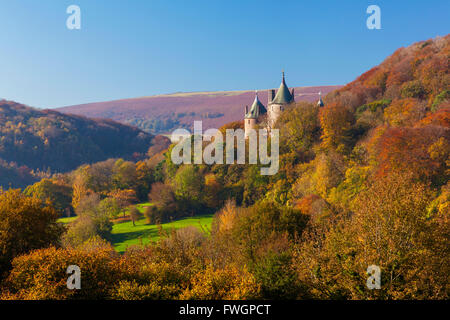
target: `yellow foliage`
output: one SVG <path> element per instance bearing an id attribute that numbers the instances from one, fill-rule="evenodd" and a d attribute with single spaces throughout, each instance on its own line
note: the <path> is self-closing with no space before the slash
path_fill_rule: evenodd
<path id="1" fill-rule="evenodd" d="M 255 299 L 259 297 L 260 288 L 253 275 L 249 273 L 246 269 L 240 270 L 232 266 L 228 266 L 223 269 L 214 270 L 213 266 L 208 266 L 205 270 L 196 274 L 191 283 L 191 288 L 187 289 L 179 298 L 183 299 L 210 300 L 218 300 L 222 299 L 229 300 L 240 300 Z"/>

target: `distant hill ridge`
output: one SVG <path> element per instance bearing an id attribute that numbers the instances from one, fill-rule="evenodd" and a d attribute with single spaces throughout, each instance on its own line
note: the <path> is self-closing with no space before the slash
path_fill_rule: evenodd
<path id="1" fill-rule="evenodd" d="M 169 133 L 178 128 L 191 128 L 194 120 L 203 120 L 203 129 L 212 128 L 218 128 L 227 123 L 243 119 L 245 106 L 251 104 L 254 98 L 254 90 L 237 91 L 191 92 L 185 93 L 181 92 L 151 96 L 92 103 L 63 107 L 56 110 L 66 113 L 98 118 L 107 118 L 124 123 L 131 124 L 151 133 Z M 317 101 L 319 91 L 324 95 L 343 86 L 312 86 L 308 87 L 294 87 L 296 101 Z M 267 90 L 261 90 L 258 94 L 262 103 L 267 104 L 268 96 Z"/>

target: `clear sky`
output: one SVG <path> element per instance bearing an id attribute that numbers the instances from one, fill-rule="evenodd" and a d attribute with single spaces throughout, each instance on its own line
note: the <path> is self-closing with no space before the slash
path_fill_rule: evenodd
<path id="1" fill-rule="evenodd" d="M 361 73 L 378 64 L 399 47 L 449 33 L 450 27 L 450 0 L 444 0 L 372 0 L 287 1 L 213 0 L 68 0 L 0 0 L 0 97 L 43 108 L 175 92 L 257 89 L 273 88 L 279 85 L 281 70 L 285 68 L 288 86 L 302 86 L 344 84 L 351 81 Z M 373 3 L 381 8 L 381 30 L 370 30 L 366 27 L 367 7 Z M 70 30 L 66 28 L 67 7 L 74 4 L 81 8 L 81 30 Z"/>

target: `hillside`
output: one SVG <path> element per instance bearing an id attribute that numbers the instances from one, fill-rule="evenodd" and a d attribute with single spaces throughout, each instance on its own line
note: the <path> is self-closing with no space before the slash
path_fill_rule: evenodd
<path id="1" fill-rule="evenodd" d="M 179 93 L 137 98 L 70 106 L 57 109 L 62 112 L 87 116 L 112 119 L 119 122 L 131 124 L 152 133 L 169 133 L 175 129 L 181 127 L 191 129 L 194 120 L 202 120 L 204 128 L 218 128 L 227 123 L 243 119 L 244 105 L 250 105 L 254 98 L 254 91 L 225 91 L 221 92 L 207 92 Z M 319 92 L 326 94 L 342 86 L 323 86 L 319 87 L 295 87 L 295 101 L 317 101 Z M 259 92 L 259 97 L 263 103 L 267 104 L 267 90 Z"/>
<path id="2" fill-rule="evenodd" d="M 356 80 L 333 92 L 325 98 L 325 102 L 334 102 L 354 109 L 368 103 L 382 99 L 394 101 L 410 102 L 399 107 L 404 117 L 403 121 L 398 120 L 396 124 L 410 125 L 424 117 L 426 113 L 447 110 L 449 106 L 450 80 L 449 72 L 450 68 L 450 35 L 429 40 L 418 42 L 405 48 L 400 48 L 387 58 L 379 65 L 374 67 L 360 76 Z M 408 116 L 410 121 L 405 121 Z M 364 110 L 359 109 L 359 113 Z"/>
<path id="3" fill-rule="evenodd" d="M 138 154 L 144 154 L 151 145 L 153 136 L 136 128 L 115 122 L 111 120 L 91 119 L 80 116 L 68 115 L 52 110 L 39 110 L 25 106 L 15 102 L 3 100 L 0 104 L 0 185 L 7 186 L 11 183 L 14 186 L 21 186 L 32 177 L 36 171 L 43 171 L 62 172 L 71 170 L 82 164 L 96 162 L 112 158 L 119 157 L 130 159 Z"/>
<path id="4" fill-rule="evenodd" d="M 16 163 L 9 163 L 1 159 L 0 160 L 0 188 L 4 187 L 6 189 L 10 187 L 24 187 L 37 181 L 38 181 L 41 175 L 37 174 L 25 166 L 18 167 Z"/>

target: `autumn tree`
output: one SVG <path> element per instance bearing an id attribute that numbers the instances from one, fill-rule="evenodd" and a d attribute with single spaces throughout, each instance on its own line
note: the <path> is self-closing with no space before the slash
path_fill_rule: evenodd
<path id="1" fill-rule="evenodd" d="M 130 206 L 129 212 L 131 220 L 132 220 L 133 226 L 136 226 L 136 222 L 142 215 L 142 214 L 138 209 L 136 206 L 132 206 L 131 208 Z"/>
<path id="2" fill-rule="evenodd" d="M 291 107 L 279 117 L 275 127 L 280 129 L 280 153 L 295 153 L 300 160 L 305 160 L 311 157 L 311 149 L 314 143 L 318 138 L 320 134 L 319 113 L 319 108 L 313 104 L 302 102 Z"/>
<path id="3" fill-rule="evenodd" d="M 89 171 L 90 167 L 87 165 L 85 165 L 80 167 L 71 174 L 73 182 L 72 183 L 73 194 L 72 199 L 72 208 L 76 209 L 81 199 L 88 194 L 92 192 L 89 187 Z"/>
<path id="4" fill-rule="evenodd" d="M 35 249 L 44 248 L 53 245 L 57 245 L 60 237 L 63 231 L 63 227 L 56 222 L 58 217 L 57 213 L 50 203 L 41 201 L 38 197 L 34 196 L 30 197 L 22 194 L 20 190 L 11 189 L 0 194 L 0 275 L 10 267 L 11 260 L 15 257 Z"/>
<path id="5" fill-rule="evenodd" d="M 91 195 L 84 197 L 80 202 L 76 210 L 78 218 L 70 224 L 62 240 L 64 246 L 69 247 L 69 246 L 74 247 L 83 243 L 93 237 L 98 236 L 103 239 L 110 240 L 112 228 L 112 223 L 110 220 L 110 213 L 107 209 L 107 207 L 102 204 L 98 195 L 96 194 L 91 194 Z"/>
<path id="6" fill-rule="evenodd" d="M 113 159 L 108 159 L 108 160 L 100 162 L 95 163 L 91 165 L 87 168 L 87 184 L 89 188 L 93 191 L 97 193 L 104 193 L 108 191 L 112 188 L 113 184 L 113 177 L 115 166 L 116 161 Z"/>
<path id="7" fill-rule="evenodd" d="M 72 188 L 64 184 L 48 179 L 43 179 L 35 184 L 28 187 L 24 190 L 24 194 L 31 196 L 34 195 L 40 199 L 44 202 L 48 199 L 53 205 L 58 212 L 60 216 L 69 211 L 69 214 L 73 209 L 71 204 L 72 200 Z"/>
<path id="8" fill-rule="evenodd" d="M 207 174 L 204 178 L 205 180 L 204 185 L 205 183 L 205 188 L 203 197 L 205 203 L 208 207 L 215 208 L 219 207 L 223 200 L 221 198 L 221 192 L 223 188 L 223 187 L 218 180 L 217 176 L 213 174 Z"/>
<path id="9" fill-rule="evenodd" d="M 136 177 L 137 181 L 136 190 L 136 194 L 137 198 L 141 201 L 145 201 L 150 190 L 151 186 L 154 181 L 154 171 L 150 168 L 146 162 L 141 161 L 136 164 Z"/>
<path id="10" fill-rule="evenodd" d="M 450 258 L 446 248 L 449 238 L 449 233 L 443 230 L 448 227 L 448 223 L 437 217 L 430 217 L 427 210 L 431 193 L 423 183 L 415 182 L 411 174 L 392 174 L 371 182 L 369 188 L 359 195 L 355 205 L 355 213 L 351 216 L 345 216 L 336 222 L 325 227 L 314 228 L 309 231 L 300 245 L 296 255 L 299 278 L 309 289 L 309 294 L 315 298 L 342 299 L 434 299 L 447 297 L 446 278 L 449 271 L 444 262 Z M 367 275 L 366 270 L 371 264 L 381 267 L 381 290 L 369 290 L 366 286 Z"/>
<path id="11" fill-rule="evenodd" d="M 256 283 L 261 287 L 261 297 L 268 298 L 295 298 L 299 289 L 299 284 L 296 279 L 292 265 L 292 252 L 290 248 L 290 242 L 302 233 L 308 220 L 307 216 L 298 211 L 266 200 L 248 208 L 237 208 L 233 202 L 227 202 L 224 208 L 218 213 L 213 224 L 211 253 L 216 265 L 236 265 L 241 267 L 246 266 L 255 278 Z"/>
<path id="12" fill-rule="evenodd" d="M 341 152 L 344 151 L 351 146 L 353 138 L 352 135 L 352 127 L 355 121 L 354 116 L 346 107 L 336 104 L 330 104 L 325 107 L 320 109 L 320 114 L 319 114 L 322 131 L 322 135 L 323 145 L 328 148 Z"/>
<path id="13" fill-rule="evenodd" d="M 175 201 L 175 194 L 172 187 L 163 183 L 159 182 L 157 182 L 152 185 L 151 191 L 149 194 L 149 201 L 156 206 L 162 208 L 172 205 L 174 205 Z"/>
<path id="14" fill-rule="evenodd" d="M 116 199 L 115 199 L 111 197 L 107 197 L 99 202 L 98 206 L 98 210 L 113 219 L 117 217 L 120 213 L 122 209 L 119 205 Z"/>
<path id="15" fill-rule="evenodd" d="M 384 110 L 384 116 L 386 120 L 390 125 L 397 126 L 412 126 L 416 122 L 424 117 L 426 113 L 426 105 L 416 99 L 412 98 L 406 98 L 402 99 L 394 100 L 389 107 Z"/>
<path id="16" fill-rule="evenodd" d="M 195 275 L 192 281 L 192 287 L 186 290 L 181 296 L 182 299 L 211 300 L 217 300 L 221 299 L 232 300 L 240 300 L 255 299 L 260 298 L 259 287 L 253 275 L 246 270 L 238 269 L 232 266 L 215 270 L 212 266 L 208 266 L 205 271 L 201 271 Z"/>
<path id="17" fill-rule="evenodd" d="M 122 158 L 116 161 L 114 168 L 114 173 L 112 177 L 113 182 L 114 186 L 118 189 L 131 189 L 135 190 L 136 188 L 137 175 L 136 172 L 136 166 L 133 162 L 129 161 L 124 161 Z"/>
<path id="18" fill-rule="evenodd" d="M 34 251 L 16 258 L 12 263 L 13 267 L 6 281 L 8 291 L 5 295 L 5 298 L 32 300 L 40 300 L 49 299 L 53 300 L 76 299 L 105 299 L 109 297 L 111 291 L 124 276 L 119 263 L 118 255 L 110 245 L 98 239 L 93 239 L 83 246 L 75 248 L 58 249 L 54 247 Z M 80 290 L 68 290 L 67 285 L 67 269 L 68 265 L 78 265 L 82 271 L 82 285 Z"/>
<path id="19" fill-rule="evenodd" d="M 125 208 L 126 208 L 132 204 L 136 203 L 138 199 L 135 191 L 131 189 L 127 189 L 121 190 L 117 189 L 109 193 L 109 196 L 114 199 L 119 207 L 122 211 L 124 216 L 125 216 Z"/>
<path id="20" fill-rule="evenodd" d="M 152 142 L 152 146 L 150 146 L 147 152 L 147 157 L 151 158 L 160 153 L 166 150 L 167 150 L 170 145 L 170 139 L 162 135 L 158 135 L 153 138 Z"/>
<path id="21" fill-rule="evenodd" d="M 379 174 L 382 175 L 397 171 L 404 172 L 409 172 L 413 174 L 418 178 L 425 182 L 430 181 L 436 185 L 440 185 L 448 180 L 447 166 L 446 162 L 449 155 L 448 144 L 449 146 L 449 131 L 442 127 L 427 126 L 416 128 L 386 128 L 380 127 L 374 133 L 369 144 L 370 153 Z"/>

